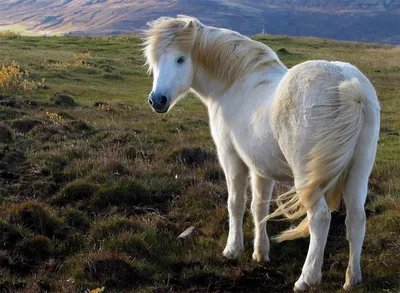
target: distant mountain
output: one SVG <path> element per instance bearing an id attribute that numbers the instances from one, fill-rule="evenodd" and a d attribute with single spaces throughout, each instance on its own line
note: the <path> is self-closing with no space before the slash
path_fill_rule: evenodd
<path id="1" fill-rule="evenodd" d="M 143 28 L 147 22 L 161 16 L 175 16 L 179 14 L 194 15 L 206 24 L 233 29 L 248 35 L 260 33 L 264 30 L 269 34 L 283 34 L 297 36 L 309 36 L 358 41 L 400 44 L 400 0 L 262 0 L 258 1 L 248 0 L 12 0 L 0 0 L 0 26 L 13 25 L 17 24 L 27 27 L 33 32 L 50 33 L 68 33 L 76 35 L 103 35 L 124 33 Z"/>

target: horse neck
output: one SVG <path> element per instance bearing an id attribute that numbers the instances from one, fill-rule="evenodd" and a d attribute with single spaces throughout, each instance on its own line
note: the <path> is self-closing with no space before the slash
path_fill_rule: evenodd
<path id="1" fill-rule="evenodd" d="M 225 83 L 221 81 L 213 74 L 201 67 L 197 67 L 194 71 L 194 78 L 191 89 L 194 91 L 207 106 L 212 105 L 219 104 L 221 99 L 228 91 L 231 93 L 242 92 L 249 92 L 248 96 L 244 97 L 243 101 L 249 101 L 251 96 L 250 92 L 261 85 L 266 94 L 272 90 L 273 92 L 287 71 L 286 67 L 284 68 L 278 67 L 264 68 L 248 74 L 235 81 L 233 84 Z"/>
<path id="2" fill-rule="evenodd" d="M 207 104 L 212 101 L 215 101 L 225 93 L 229 86 L 221 82 L 211 74 L 204 69 L 200 67 L 195 69 L 194 80 L 192 85 L 192 89 L 201 99 L 201 100 Z"/>
<path id="3" fill-rule="evenodd" d="M 240 76 L 237 80 L 231 81 L 225 80 L 210 68 L 200 62 L 196 63 L 196 60 L 207 60 L 208 57 L 206 48 L 213 48 L 213 44 L 215 47 L 215 39 L 222 34 L 227 33 L 222 30 L 206 27 L 204 29 L 200 30 L 195 43 L 196 52 L 193 52 L 195 56 L 194 75 L 194 80 L 192 86 L 192 90 L 199 95 L 203 102 L 207 103 L 211 102 L 216 103 L 222 95 L 232 87 L 236 87 L 240 88 L 242 86 L 251 87 L 251 83 L 261 83 L 268 78 L 277 79 L 281 79 L 288 69 L 283 65 L 279 59 L 274 59 L 271 66 L 259 68 L 253 71 Z M 230 61 L 227 56 L 227 60 L 218 59 L 220 63 L 229 64 Z M 272 51 L 271 49 L 272 54 L 276 54 Z"/>

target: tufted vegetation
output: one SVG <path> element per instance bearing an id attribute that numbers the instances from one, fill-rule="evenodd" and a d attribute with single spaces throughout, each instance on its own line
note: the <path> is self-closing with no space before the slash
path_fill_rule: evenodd
<path id="1" fill-rule="evenodd" d="M 0 292 L 85 292 L 105 286 L 105 292 L 291 292 L 308 245 L 307 238 L 281 244 L 271 243 L 271 262 L 263 267 L 251 261 L 252 220 L 248 214 L 245 219 L 245 255 L 235 263 L 224 260 L 221 255 L 227 237 L 228 217 L 226 208 L 227 190 L 210 135 L 206 110 L 197 99 L 190 96 L 175 107 L 170 113 L 159 116 L 151 111 L 146 101 L 152 82 L 143 65 L 141 39 L 134 37 L 12 37 L 0 35 L 0 70 L 12 71 L 18 82 L 14 89 L 0 82 Z M 255 40 L 268 44 L 288 67 L 309 59 L 343 60 L 353 63 L 371 79 L 378 91 L 382 109 L 381 135 L 376 165 L 372 174 L 367 205 L 367 230 L 362 262 L 365 283 L 353 292 L 397 292 L 400 286 L 398 276 L 400 245 L 400 119 L 398 114 L 400 90 L 399 48 L 369 44 L 339 42 L 321 39 L 266 36 L 254 36 Z M 345 238 L 343 207 L 333 215 L 324 268 L 324 285 L 309 292 L 340 292 L 347 263 L 348 247 Z M 289 227 L 289 222 L 271 222 L 268 227 L 270 235 L 275 235 Z M 189 226 L 196 226 L 196 233 L 188 240 L 176 239 Z M 279 184 L 274 192 L 283 193 L 286 187 Z M 14 60 L 3 66 L 2 60 Z M 44 78 L 45 84 L 37 84 Z"/>

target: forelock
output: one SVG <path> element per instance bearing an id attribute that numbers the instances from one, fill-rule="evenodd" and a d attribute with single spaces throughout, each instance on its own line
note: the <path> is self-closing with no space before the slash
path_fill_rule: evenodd
<path id="1" fill-rule="evenodd" d="M 145 31 L 145 46 L 144 51 L 146 58 L 146 63 L 149 67 L 149 71 L 150 73 L 162 53 L 170 46 L 175 46 L 179 49 L 184 52 L 190 51 L 193 46 L 195 36 L 193 33 L 199 23 L 199 22 L 196 18 L 185 16 L 179 16 L 176 18 L 162 17 L 147 24 L 150 28 Z M 185 26 L 191 22 L 194 24 L 193 30 L 185 30 Z"/>

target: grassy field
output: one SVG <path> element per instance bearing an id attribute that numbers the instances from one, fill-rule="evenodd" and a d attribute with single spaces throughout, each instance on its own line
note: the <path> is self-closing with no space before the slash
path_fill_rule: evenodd
<path id="1" fill-rule="evenodd" d="M 43 35 L 43 33 L 40 33 L 34 32 L 30 30 L 26 27 L 22 25 L 18 24 L 13 24 L 15 25 L 6 25 L 0 26 L 0 34 L 9 33 L 7 32 L 15 33 L 26 36 L 36 36 Z"/>
<path id="2" fill-rule="evenodd" d="M 272 245 L 269 264 L 259 265 L 251 261 L 253 230 L 251 216 L 247 211 L 245 222 L 245 254 L 236 262 L 230 262 L 221 257 L 228 231 L 227 194 L 223 174 L 216 159 L 215 148 L 209 132 L 206 108 L 190 95 L 166 115 L 155 115 L 147 104 L 147 96 L 151 89 L 152 79 L 147 76 L 140 50 L 141 39 L 130 37 L 79 38 L 75 37 L 22 37 L 15 35 L 5 35 L 0 38 L 0 64 L 10 65 L 15 59 L 19 71 L 28 71 L 33 90 L 0 89 L 0 251 L 0 292 L 84 292 L 104 287 L 106 292 L 289 292 L 300 273 L 308 247 L 308 239 Z M 400 47 L 338 42 L 320 39 L 265 36 L 255 36 L 257 40 L 264 42 L 277 51 L 283 62 L 289 67 L 306 60 L 319 59 L 348 61 L 359 67 L 376 86 L 382 109 L 381 136 L 376 164 L 371 178 L 367 206 L 367 231 L 362 260 L 364 283 L 352 292 L 399 292 L 400 264 L 400 91 Z M 323 284 L 309 292 L 341 292 L 348 258 L 348 246 L 345 237 L 344 208 L 333 214 L 323 269 Z M 269 234 L 273 236 L 291 224 L 284 222 L 271 222 L 268 227 Z M 178 235 L 190 226 L 196 227 L 196 233 L 188 240 L 177 240 Z M 283 187 L 278 186 L 275 192 L 282 192 Z"/>

